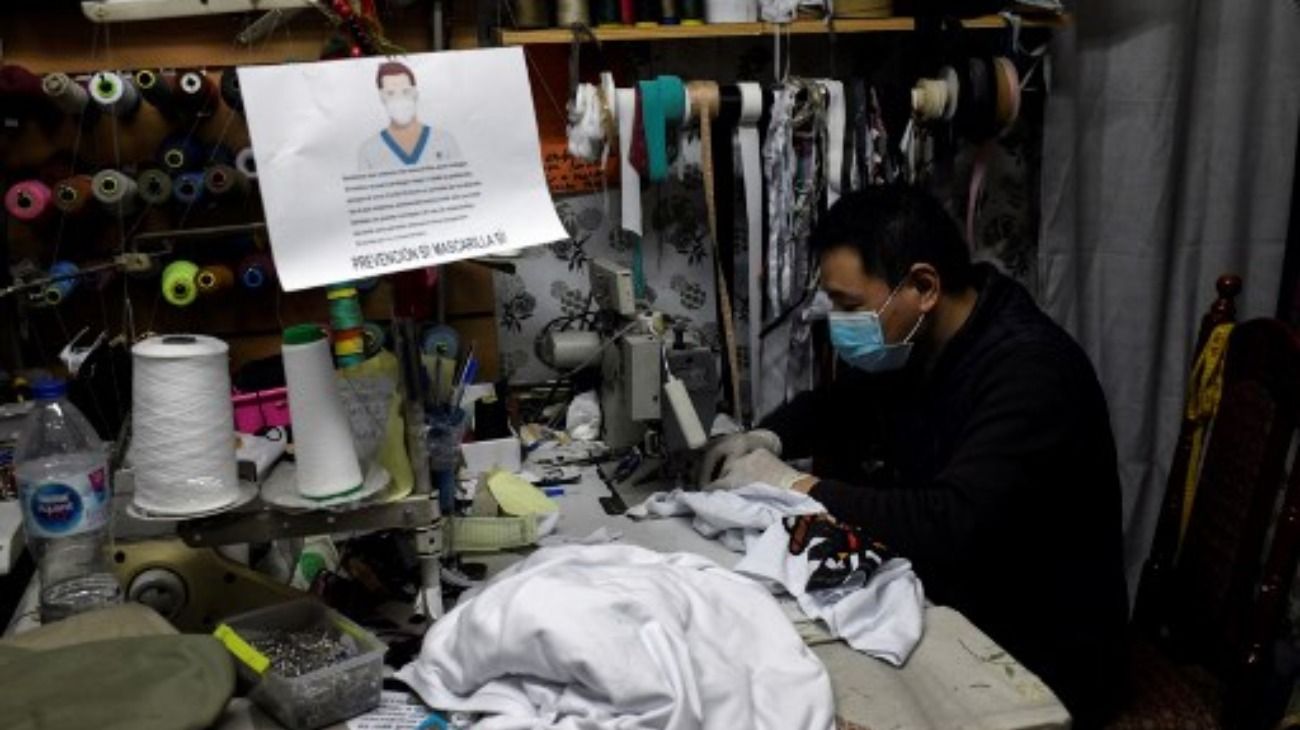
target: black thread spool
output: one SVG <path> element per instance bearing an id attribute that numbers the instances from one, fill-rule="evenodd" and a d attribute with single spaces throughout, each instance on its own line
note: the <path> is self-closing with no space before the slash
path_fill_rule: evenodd
<path id="1" fill-rule="evenodd" d="M 242 114 L 244 109 L 237 71 L 236 67 L 229 67 L 223 71 L 220 84 L 220 94 L 225 104 L 233 110 Z"/>

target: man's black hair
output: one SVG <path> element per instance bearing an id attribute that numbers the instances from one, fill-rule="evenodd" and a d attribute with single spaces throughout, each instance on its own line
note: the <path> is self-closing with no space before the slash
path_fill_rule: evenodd
<path id="1" fill-rule="evenodd" d="M 944 291 L 961 291 L 972 282 L 972 269 L 969 250 L 956 223 L 933 196 L 916 188 L 901 186 L 873 186 L 844 195 L 820 220 L 810 238 L 812 255 L 818 256 L 833 248 L 850 245 L 859 252 L 866 274 L 884 278 L 891 287 L 896 287 L 915 263 L 926 263 L 936 268 Z"/>

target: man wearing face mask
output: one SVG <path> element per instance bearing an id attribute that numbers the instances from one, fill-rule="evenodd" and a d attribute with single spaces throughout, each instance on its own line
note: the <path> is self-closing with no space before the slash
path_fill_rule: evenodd
<path id="1" fill-rule="evenodd" d="M 455 139 L 447 132 L 422 123 L 417 114 L 419 94 L 414 75 L 410 68 L 400 62 L 388 61 L 377 67 L 376 80 L 380 99 L 390 119 L 389 125 L 363 144 L 358 154 L 358 168 L 364 171 L 391 170 L 417 166 L 427 166 L 460 161 L 461 155 Z"/>
<path id="2" fill-rule="evenodd" d="M 873 188 L 845 196 L 822 218 L 810 242 L 820 264 L 821 285 L 834 305 L 828 328 L 838 357 L 835 382 L 799 396 L 767 417 L 759 429 L 723 439 L 707 452 L 703 467 L 714 489 L 762 482 L 810 493 L 838 520 L 857 526 L 911 560 L 932 602 L 955 607 L 1044 680 L 1071 710 L 1078 727 L 1094 727 L 1110 709 L 1122 670 L 1127 604 L 1122 564 L 1120 487 L 1106 403 L 1090 362 L 1075 342 L 1039 309 L 1025 289 L 987 264 L 973 265 L 958 228 L 934 198 L 909 188 Z M 797 471 L 780 460 L 812 457 L 812 475 Z"/>

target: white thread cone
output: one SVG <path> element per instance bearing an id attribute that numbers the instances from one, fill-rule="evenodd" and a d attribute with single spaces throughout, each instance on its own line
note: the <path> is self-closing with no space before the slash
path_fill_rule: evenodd
<path id="1" fill-rule="evenodd" d="M 317 325 L 299 325 L 285 330 L 282 349 L 292 423 L 298 491 L 302 496 L 312 499 L 325 499 L 358 489 L 362 483 L 362 476 L 347 415 L 337 389 L 329 339 Z"/>

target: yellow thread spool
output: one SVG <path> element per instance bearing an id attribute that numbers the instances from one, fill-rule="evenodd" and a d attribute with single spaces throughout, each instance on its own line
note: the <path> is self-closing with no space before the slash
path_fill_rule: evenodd
<path id="1" fill-rule="evenodd" d="M 162 276 L 162 293 L 165 299 L 174 306 L 187 306 L 193 302 L 197 296 L 197 290 L 196 279 L 199 272 L 199 267 L 191 261 L 183 260 L 177 260 L 169 264 L 164 270 Z"/>

